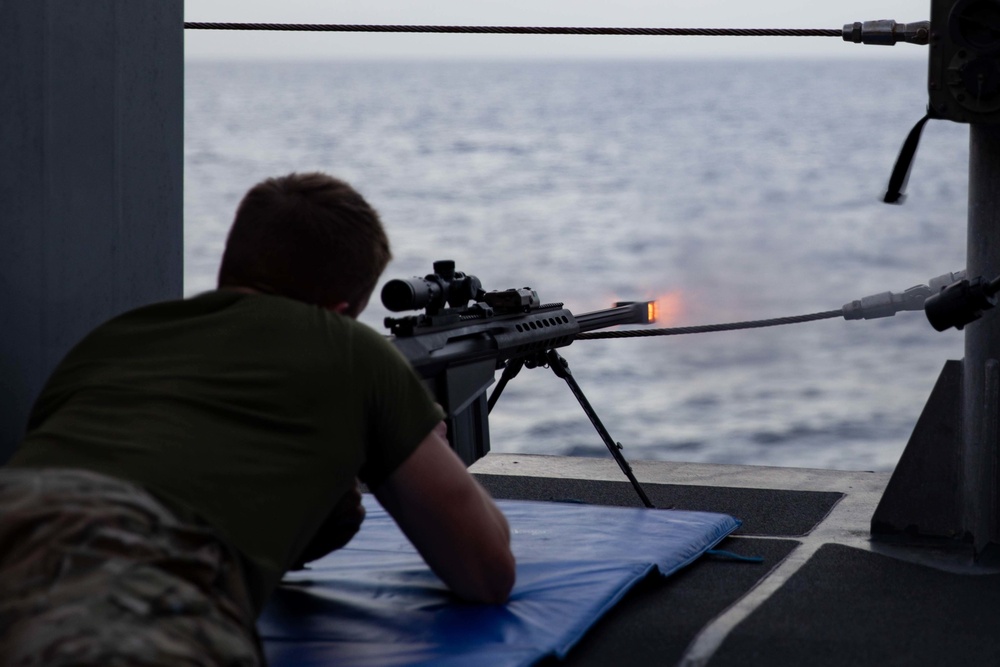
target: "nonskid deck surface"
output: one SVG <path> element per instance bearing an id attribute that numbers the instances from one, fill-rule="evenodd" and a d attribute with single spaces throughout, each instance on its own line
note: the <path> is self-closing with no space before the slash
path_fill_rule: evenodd
<path id="1" fill-rule="evenodd" d="M 1000 634 L 994 630 L 1000 610 L 1000 569 L 973 562 L 969 553 L 957 548 L 917 547 L 871 540 L 868 524 L 890 474 L 726 465 L 632 462 L 633 471 L 656 506 L 730 513 L 745 522 L 742 528 L 718 547 L 743 556 L 763 557 L 762 564 L 706 556 L 668 581 L 647 580 L 635 589 L 588 633 L 563 664 L 582 667 L 612 664 L 631 665 L 889 665 L 1000 664 Z M 638 497 L 612 460 L 519 455 L 489 454 L 471 469 L 495 497 L 639 506 Z"/>

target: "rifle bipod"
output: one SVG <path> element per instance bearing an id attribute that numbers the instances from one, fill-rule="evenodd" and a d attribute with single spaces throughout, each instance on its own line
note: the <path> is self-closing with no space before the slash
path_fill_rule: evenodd
<path id="1" fill-rule="evenodd" d="M 534 368 L 540 366 L 548 366 L 557 376 L 565 381 L 595 428 L 617 463 L 632 485 L 645 507 L 655 508 L 635 477 L 629 464 L 622 453 L 622 445 L 613 439 L 586 398 L 571 372 L 567 362 L 554 348 L 534 357 L 512 360 L 507 363 L 495 389 L 488 399 L 488 412 L 491 412 L 506 384 L 518 374 L 522 367 Z"/>

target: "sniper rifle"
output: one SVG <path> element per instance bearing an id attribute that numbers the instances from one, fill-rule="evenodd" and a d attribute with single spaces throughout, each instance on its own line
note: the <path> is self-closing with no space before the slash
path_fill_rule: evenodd
<path id="1" fill-rule="evenodd" d="M 646 506 L 652 507 L 621 452 L 621 445 L 612 439 L 575 381 L 566 362 L 555 350 L 570 345 L 580 333 L 622 324 L 647 324 L 655 321 L 655 302 L 619 302 L 612 308 L 575 315 L 559 303 L 542 304 L 536 291 L 528 287 L 486 292 L 478 278 L 455 270 L 455 261 L 445 260 L 434 262 L 432 275 L 388 281 L 380 294 L 384 307 L 394 312 L 425 309 L 423 314 L 384 319 L 396 347 L 410 362 L 445 411 L 450 445 L 468 466 L 489 452 L 488 416 L 505 386 L 524 367 L 546 366 L 565 381 Z M 487 401 L 486 390 L 494 382 L 496 370 L 503 370 L 500 382 Z"/>

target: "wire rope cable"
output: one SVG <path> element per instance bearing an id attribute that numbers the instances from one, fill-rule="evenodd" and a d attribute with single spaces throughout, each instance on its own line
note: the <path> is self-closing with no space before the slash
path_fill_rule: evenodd
<path id="1" fill-rule="evenodd" d="M 583 333 L 576 336 L 576 340 L 586 340 L 643 337 L 693 334 L 769 327 L 808 322 L 839 317 L 843 317 L 843 308 L 803 315 L 723 324 L 700 325 L 696 326 L 640 330 L 593 332 Z"/>
<path id="2" fill-rule="evenodd" d="M 775 28 L 756 29 L 736 28 L 657 28 L 613 27 L 553 27 L 531 26 L 470 26 L 422 25 L 334 24 L 238 23 L 234 22 L 184 22 L 184 28 L 191 30 L 297 31 L 310 32 L 353 32 L 507 34 L 592 35 L 702 36 L 715 36 L 774 37 L 778 36 L 793 37 L 842 37 L 844 31 L 837 29 L 797 29 Z"/>

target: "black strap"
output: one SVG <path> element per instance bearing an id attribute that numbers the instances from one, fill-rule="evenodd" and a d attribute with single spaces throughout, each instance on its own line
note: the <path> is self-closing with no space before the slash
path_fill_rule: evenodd
<path id="1" fill-rule="evenodd" d="M 932 118 L 937 118 L 929 108 L 927 114 L 917 122 L 908 135 L 903 144 L 889 180 L 888 187 L 883 199 L 883 203 L 902 204 L 906 196 L 901 192 L 906 186 L 909 176 L 910 168 L 918 146 L 922 130 L 927 121 Z"/>

